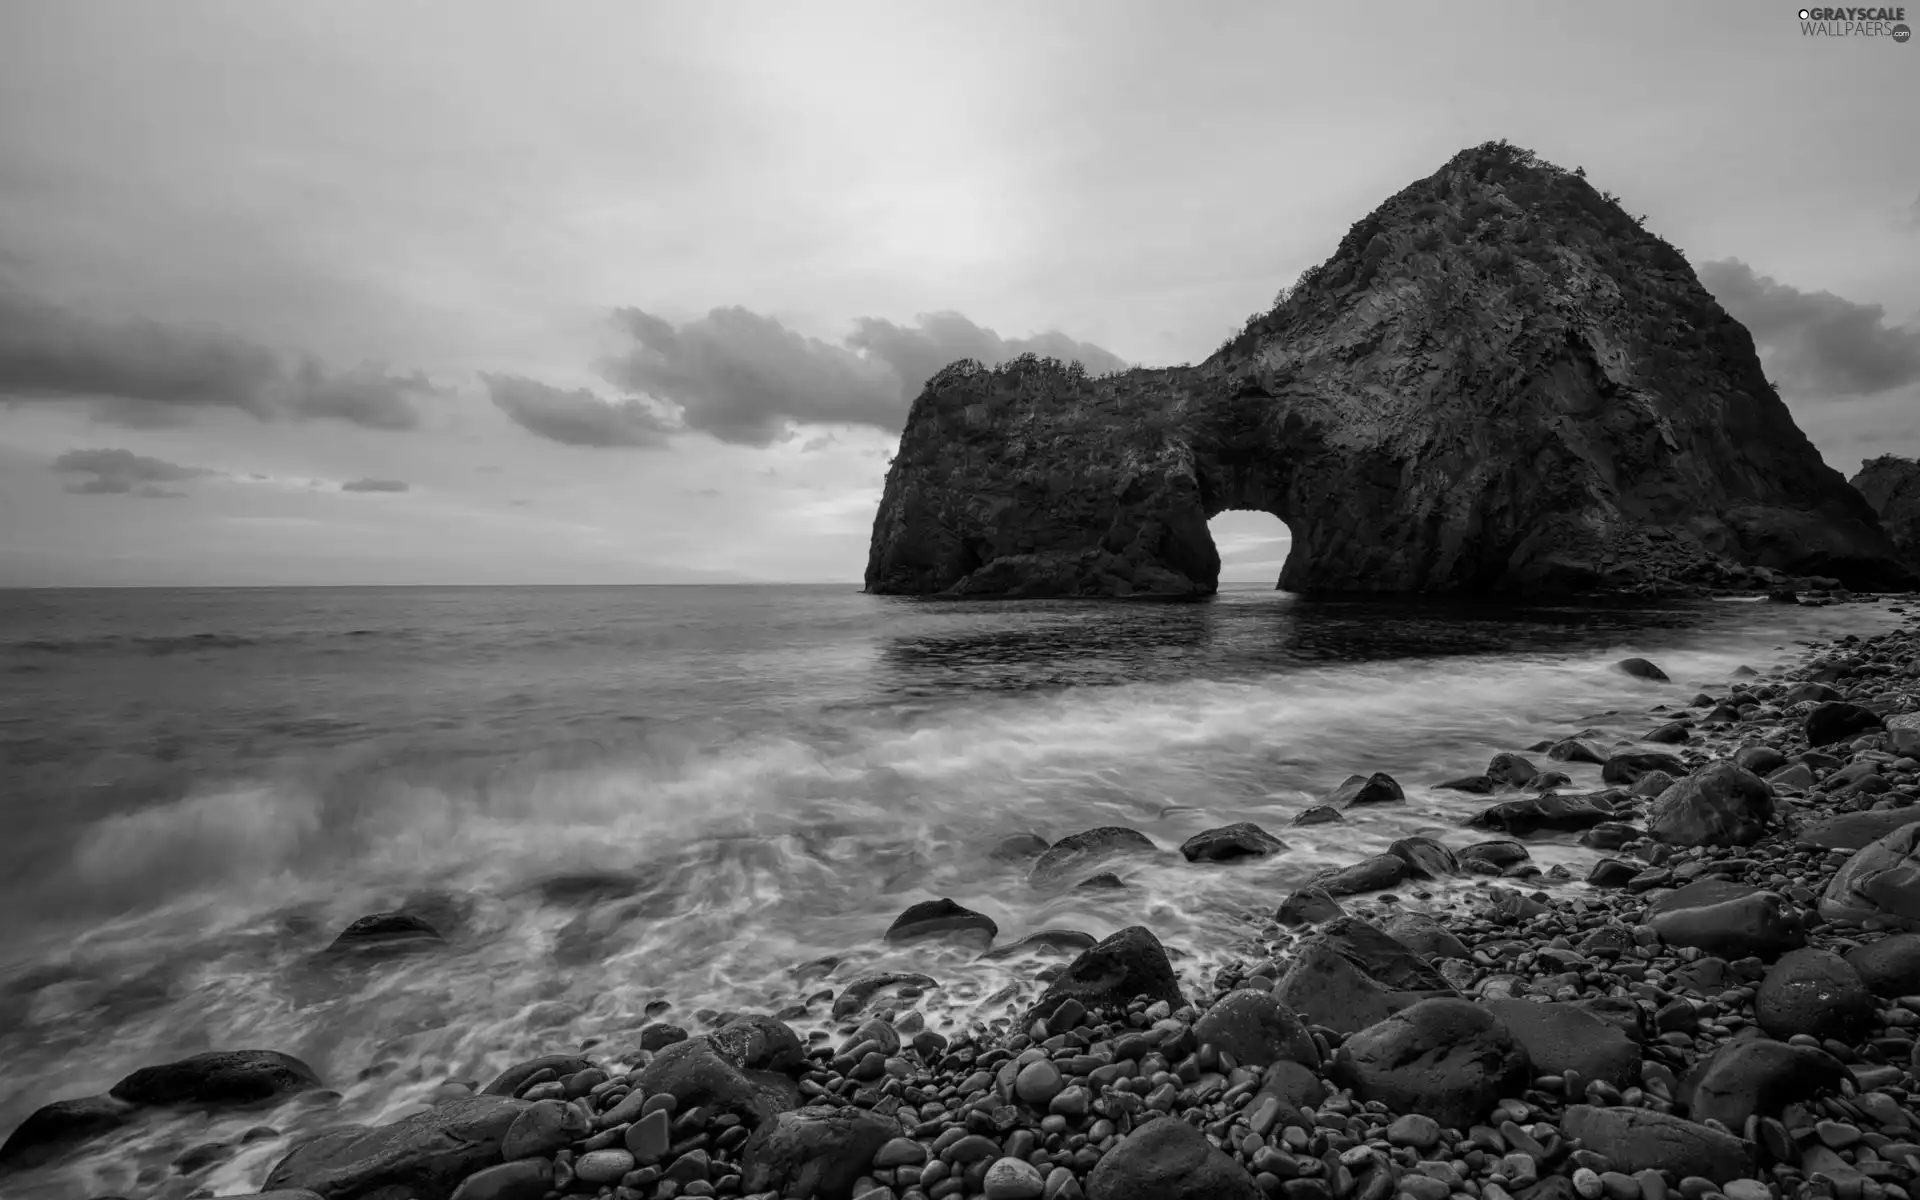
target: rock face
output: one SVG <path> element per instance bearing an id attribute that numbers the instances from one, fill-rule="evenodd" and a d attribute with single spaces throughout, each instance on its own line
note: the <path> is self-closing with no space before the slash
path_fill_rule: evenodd
<path id="1" fill-rule="evenodd" d="M 1911 564 L 1920 566 L 1920 461 L 1886 455 L 1870 460 L 1863 460 L 1861 471 L 1850 481 L 1876 511 L 1896 550 Z"/>
<path id="2" fill-rule="evenodd" d="M 1027 356 L 991 370 L 966 359 L 937 372 L 911 407 L 875 520 L 865 583 L 869 593 L 1203 597 L 1215 591 L 1221 563 L 1205 522 L 1229 508 L 1268 511 L 1288 523 L 1295 539 L 1279 585 L 1315 593 L 1567 593 L 1658 588 L 1667 580 L 1764 582 L 1752 567 L 1836 577 L 1855 590 L 1916 585 L 1867 501 L 1822 461 L 1764 377 L 1751 337 L 1702 287 L 1684 258 L 1582 179 L 1501 142 L 1464 151 L 1354 225 L 1332 256 L 1201 365 L 1090 376 L 1077 367 Z"/>

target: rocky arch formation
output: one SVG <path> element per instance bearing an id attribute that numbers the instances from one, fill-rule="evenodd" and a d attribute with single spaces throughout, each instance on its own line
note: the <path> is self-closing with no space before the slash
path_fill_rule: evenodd
<path id="1" fill-rule="evenodd" d="M 876 518 L 865 585 L 871 593 L 1195 597 L 1215 591 L 1220 565 L 1206 522 L 1228 508 L 1270 511 L 1294 531 L 1281 587 L 1310 593 L 1563 593 L 1664 588 L 1676 581 L 1765 584 L 1778 573 L 1833 576 L 1858 589 L 1916 586 L 1864 499 L 1820 459 L 1762 373 L 1750 337 L 1704 290 L 1683 257 L 1574 175 L 1499 142 L 1464 152 L 1354 226 L 1332 258 L 1201 365 L 1090 376 L 1076 365 L 1028 357 L 991 369 L 966 360 L 937 373 L 913 404 Z"/>

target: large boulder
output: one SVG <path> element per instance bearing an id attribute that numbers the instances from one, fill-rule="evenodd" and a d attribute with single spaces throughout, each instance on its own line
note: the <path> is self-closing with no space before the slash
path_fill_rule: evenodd
<path id="1" fill-rule="evenodd" d="M 1295 1061 L 1317 1071 L 1321 1064 L 1317 1046 L 1298 1016 L 1268 992 L 1247 989 L 1232 991 L 1213 1005 L 1193 1026 L 1193 1036 L 1198 1044 L 1210 1044 L 1234 1057 L 1241 1066 L 1258 1069 L 1279 1061 Z"/>
<path id="2" fill-rule="evenodd" d="M 1205 1135 L 1185 1121 L 1164 1117 L 1142 1124 L 1103 1155 L 1087 1179 L 1087 1200 L 1263 1200 L 1261 1191 L 1244 1167 L 1209 1142 Z"/>
<path id="3" fill-rule="evenodd" d="M 1226 826 L 1207 830 L 1188 838 L 1180 847 L 1183 856 L 1190 862 L 1219 862 L 1266 856 L 1286 850 L 1287 844 L 1252 822 L 1240 822 Z"/>
<path id="4" fill-rule="evenodd" d="M 1377 854 L 1345 867 L 1332 868 L 1317 874 L 1308 880 L 1306 887 L 1321 890 L 1334 897 L 1350 896 L 1397 887 L 1410 876 L 1406 859 L 1393 854 Z"/>
<path id="5" fill-rule="evenodd" d="M 467 1176 L 502 1161 L 502 1147 L 513 1122 L 529 1105 L 509 1098 L 479 1094 L 457 1099 L 384 1126 L 346 1126 L 325 1132 L 295 1147 L 272 1168 L 263 1185 L 264 1190 L 305 1188 L 329 1200 L 410 1195 L 420 1200 L 448 1200 Z"/>
<path id="6" fill-rule="evenodd" d="M 1857 850 L 1904 826 L 1920 822 L 1920 805 L 1903 808 L 1881 809 L 1833 814 L 1803 828 L 1797 836 L 1797 845 L 1825 849 Z"/>
<path id="7" fill-rule="evenodd" d="M 1472 955 L 1463 942 L 1443 923 L 1429 914 L 1410 909 L 1400 909 L 1382 925 L 1382 932 L 1430 962 L 1439 959 L 1469 959 Z"/>
<path id="8" fill-rule="evenodd" d="M 1376 772 L 1368 776 L 1350 775 L 1327 797 L 1326 804 L 1337 809 L 1404 801 L 1404 790 L 1393 777 L 1383 772 Z"/>
<path id="9" fill-rule="evenodd" d="M 635 1084 L 648 1095 L 667 1094 L 674 1096 L 680 1111 L 702 1106 L 738 1115 L 753 1125 L 798 1106 L 798 1087 L 791 1074 L 804 1060 L 804 1047 L 790 1028 L 772 1018 L 756 1017 L 734 1022 L 711 1034 L 689 1038 L 661 1048 L 639 1072 Z"/>
<path id="10" fill-rule="evenodd" d="M 1565 1135 L 1580 1139 L 1585 1148 L 1604 1156 L 1616 1171 L 1627 1173 L 1650 1170 L 1667 1172 L 1678 1179 L 1696 1175 L 1718 1184 L 1749 1177 L 1756 1167 L 1746 1145 L 1737 1136 L 1682 1118 L 1641 1108 L 1580 1105 L 1569 1106 L 1559 1122 Z"/>
<path id="11" fill-rule="evenodd" d="M 901 1133 L 897 1123 L 855 1106 L 810 1107 L 782 1113 L 756 1130 L 742 1146 L 743 1185 L 748 1192 L 774 1192 L 798 1200 L 849 1200 L 858 1179 L 867 1173 L 880 1146 Z"/>
<path id="12" fill-rule="evenodd" d="M 1754 1008 L 1756 1022 L 1764 1032 L 1783 1041 L 1800 1034 L 1852 1044 L 1864 1037 L 1875 1022 L 1876 1006 L 1872 995 L 1855 970 L 1842 958 L 1826 950 L 1808 947 L 1786 953 L 1772 966 L 1755 991 Z"/>
<path id="13" fill-rule="evenodd" d="M 1388 854 L 1404 860 L 1409 875 L 1413 878 L 1433 880 L 1460 874 L 1460 865 L 1452 851 L 1432 837 L 1416 835 L 1394 841 L 1389 845 Z"/>
<path id="14" fill-rule="evenodd" d="M 28 1169 L 43 1165 L 94 1139 L 116 1131 L 127 1125 L 138 1111 L 137 1106 L 103 1096 L 55 1101 L 34 1111 L 0 1145 L 0 1169 Z"/>
<path id="15" fill-rule="evenodd" d="M 1381 1021 L 1413 1001 L 1403 994 L 1385 987 L 1324 941 L 1313 940 L 1295 951 L 1271 995 L 1305 1021 L 1344 1033 L 1352 1033 Z"/>
<path id="16" fill-rule="evenodd" d="M 1758 1037 L 1743 1037 L 1724 1043 L 1683 1081 L 1682 1096 L 1694 1121 L 1717 1119 L 1731 1129 L 1742 1129 L 1750 1115 L 1778 1116 L 1784 1105 L 1838 1090 L 1847 1075 L 1844 1065 L 1821 1049 Z"/>
<path id="17" fill-rule="evenodd" d="M 1597 589 L 1659 590 L 1670 580 L 1734 563 L 1832 575 L 1853 589 L 1886 590 L 1914 583 L 1866 502 L 1824 463 L 1768 382 L 1750 338 L 1701 285 L 1682 257 L 1580 178 L 1493 142 L 1464 151 L 1357 222 L 1330 259 L 1203 363 L 1102 373 L 1029 354 L 993 367 L 962 359 L 933 374 L 909 408 L 873 523 L 865 586 L 870 593 L 969 596 L 1203 596 L 1216 591 L 1221 562 L 1206 521 L 1229 508 L 1275 512 L 1295 531 L 1280 586 L 1307 593 L 1568 595 Z M 1528 221 L 1479 222 L 1483 212 L 1512 212 L 1516 193 L 1527 195 Z M 1521 242 L 1518 230 L 1560 229 L 1560 245 Z"/>
<path id="18" fill-rule="evenodd" d="M 1729 762 L 1720 762 L 1676 782 L 1658 796 L 1646 821 L 1647 833 L 1659 841 L 1680 846 L 1747 846 L 1763 837 L 1774 810 L 1772 789 L 1758 776 Z"/>
<path id="19" fill-rule="evenodd" d="M 1824 920 L 1862 922 L 1874 918 L 1891 927 L 1920 931 L 1920 857 L 1916 857 L 1920 839 L 1920 824 L 1908 824 L 1889 833 L 1855 852 L 1833 877 L 1819 902 L 1819 913 Z"/>
<path id="20" fill-rule="evenodd" d="M 1569 1003 L 1541 1003 L 1520 999 L 1489 999 L 1484 1004 L 1522 1046 L 1537 1074 L 1562 1076 L 1571 1069 L 1583 1080 L 1602 1080 L 1621 1090 L 1639 1083 L 1641 1055 L 1638 1045 L 1617 1025 Z"/>
<path id="21" fill-rule="evenodd" d="M 1920 934 L 1896 933 L 1880 940 L 1853 948 L 1844 955 L 1846 961 L 1857 973 L 1864 985 L 1875 995 L 1890 998 L 1920 994 Z"/>
<path id="22" fill-rule="evenodd" d="M 142 1068 L 121 1079 L 108 1093 L 115 1099 L 138 1105 L 242 1106 L 268 1102 L 322 1085 L 312 1069 L 300 1060 L 273 1050 L 207 1052 L 174 1062 Z"/>
<path id="23" fill-rule="evenodd" d="M 1695 948 L 1733 960 L 1754 955 L 1768 960 L 1806 944 L 1805 928 L 1798 913 L 1780 893 L 1747 889 L 1735 895 L 1655 909 L 1646 923 L 1669 945 Z"/>
<path id="24" fill-rule="evenodd" d="M 1053 888 L 1084 877 L 1113 860 L 1123 857 L 1158 853 L 1158 846 L 1146 835 L 1127 827 L 1105 825 L 1062 837 L 1038 857 L 1029 874 L 1029 882 L 1037 887 Z"/>
<path id="25" fill-rule="evenodd" d="M 1841 702 L 1830 702 L 1817 705 L 1805 718 L 1804 733 L 1810 746 L 1823 746 L 1850 739 L 1863 733 L 1883 728 L 1882 718 L 1872 710 L 1856 704 Z"/>
<path id="26" fill-rule="evenodd" d="M 1110 1012 L 1123 1009 L 1137 995 L 1145 995 L 1155 1001 L 1164 1000 L 1173 1008 L 1183 1004 L 1177 980 L 1163 945 L 1151 931 L 1142 926 L 1131 926 L 1114 934 L 1077 956 L 1049 985 L 1032 1011 L 1041 1017 L 1049 1014 L 1066 998 L 1078 999 L 1090 1012 Z"/>
<path id="27" fill-rule="evenodd" d="M 1419 1112 L 1431 1116 L 1443 1126 L 1464 1129 L 1480 1121 L 1500 1098 L 1518 1095 L 1530 1081 L 1531 1069 L 1525 1048 L 1487 1008 L 1457 997 L 1423 1000 L 1345 1039 L 1330 1068 L 1330 1077 L 1365 1101 L 1379 1101 L 1395 1112 Z"/>

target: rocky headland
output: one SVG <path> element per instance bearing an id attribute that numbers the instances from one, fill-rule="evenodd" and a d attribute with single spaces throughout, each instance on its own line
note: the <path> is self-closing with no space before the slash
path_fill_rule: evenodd
<path id="1" fill-rule="evenodd" d="M 873 593 L 974 596 L 1202 596 L 1215 592 L 1220 564 L 1205 522 L 1226 509 L 1266 510 L 1288 523 L 1294 543 L 1279 585 L 1305 594 L 1674 593 L 1689 589 L 1805 587 L 1791 577 L 1829 577 L 1854 590 L 1899 589 L 1920 585 L 1859 493 L 1823 462 L 1764 375 L 1750 336 L 1704 289 L 1685 258 L 1585 179 L 1502 142 L 1466 150 L 1353 225 L 1333 255 L 1200 365 L 1090 376 L 1076 366 L 1027 357 L 992 369 L 964 360 L 934 375 L 912 406 L 875 521 L 865 585 Z"/>
<path id="2" fill-rule="evenodd" d="M 1850 482 L 1873 507 L 1896 549 L 1909 563 L 1920 564 L 1920 461 L 1891 455 L 1885 455 L 1862 462 L 1862 468 Z"/>
<path id="3" fill-rule="evenodd" d="M 1642 658 L 1617 664 L 1648 689 L 1647 733 L 1609 742 L 1586 730 L 1542 729 L 1525 749 L 1494 748 L 1484 773 L 1444 784 L 1486 799 L 1453 837 L 1405 837 L 1371 860 L 1321 873 L 1278 902 L 1242 956 L 1200 979 L 1174 965 L 1185 956 L 1139 925 L 1099 940 L 1079 930 L 1045 930 L 1000 947 L 994 921 L 943 898 L 912 905 L 875 937 L 897 947 L 946 946 L 1027 966 L 1020 980 L 966 1013 L 942 1007 L 940 980 L 917 972 L 873 973 L 821 988 L 817 963 L 795 969 L 792 1005 L 773 1013 L 671 1013 L 613 1040 L 560 1048 L 483 1080 L 447 1080 L 411 1114 L 379 1126 L 328 1124 L 338 1094 L 301 1061 L 266 1049 L 213 1053 L 138 1070 L 101 1096 L 55 1100 L 31 1116 L 0 1146 L 0 1191 L 72 1156 L 105 1154 L 142 1122 L 184 1112 L 245 1115 L 246 1132 L 193 1145 L 140 1177 L 139 1200 L 213 1196 L 194 1179 L 251 1147 L 272 1146 L 255 1184 L 280 1200 L 666 1200 L 699 1196 L 857 1200 L 1575 1200 L 1910 1200 L 1920 1175 L 1920 597 L 1882 599 L 1901 625 L 1811 648 L 1793 668 L 1697 690 Z M 995 853 L 1026 860 L 1034 889 L 1098 886 L 1139 856 L 1169 854 L 1139 831 L 1111 825 L 1056 839 L 1011 833 Z M 325 953 L 379 961 L 433 950 L 438 935 L 421 915 L 384 913 L 352 924 Z M 1198 834 L 1177 849 L 1193 871 L 1224 871 L 1285 848 L 1284 837 L 1247 821 Z M 1348 821 L 1366 806 L 1408 803 L 1398 780 L 1361 769 L 1293 824 Z M 1577 836 L 1595 861 L 1584 874 L 1536 865 L 1529 842 Z M 1598 764 L 1603 788 L 1575 793 L 1559 764 Z"/>

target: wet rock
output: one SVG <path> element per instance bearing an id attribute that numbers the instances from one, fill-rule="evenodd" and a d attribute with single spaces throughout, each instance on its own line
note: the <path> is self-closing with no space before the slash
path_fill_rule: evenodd
<path id="1" fill-rule="evenodd" d="M 798 1090 L 789 1072 L 801 1065 L 804 1051 L 799 1039 L 783 1024 L 764 1017 L 749 1022 L 734 1023 L 717 1032 L 670 1045 L 661 1050 L 637 1073 L 636 1086 L 650 1096 L 665 1094 L 674 1096 L 679 1112 L 700 1106 L 738 1114 L 753 1124 L 798 1106 Z M 777 1024 L 784 1035 L 768 1027 Z"/>
<path id="2" fill-rule="evenodd" d="M 1686 744 L 1692 740 L 1689 725 L 1681 722 L 1669 722 L 1649 731 L 1640 737 L 1642 741 L 1658 744 Z"/>
<path id="3" fill-rule="evenodd" d="M 1333 869 L 1316 874 L 1308 882 L 1308 887 L 1320 889 L 1335 897 L 1349 896 L 1396 887 L 1409 877 L 1407 860 L 1393 854 L 1378 854 L 1346 867 Z"/>
<path id="4" fill-rule="evenodd" d="M 1394 778 L 1382 772 L 1376 772 L 1368 776 L 1350 775 L 1328 797 L 1325 803 L 1338 809 L 1375 804 L 1405 801 L 1404 791 Z"/>
<path id="5" fill-rule="evenodd" d="M 442 948 L 447 944 L 441 933 L 423 917 L 403 910 L 363 916 L 350 924 L 322 953 L 328 957 L 346 955 L 381 957 Z"/>
<path id="6" fill-rule="evenodd" d="M 1485 772 L 1486 777 L 1497 787 L 1520 787 L 1535 779 L 1539 772 L 1534 764 L 1519 754 L 1501 753 L 1493 756 Z"/>
<path id="7" fill-rule="evenodd" d="M 989 852 L 989 856 L 998 861 L 1022 861 L 1042 856 L 1051 846 L 1046 839 L 1032 832 L 1021 832 L 1003 837 Z"/>
<path id="8" fill-rule="evenodd" d="M 1496 830 L 1523 837 L 1542 832 L 1576 832 L 1617 817 L 1612 806 L 1594 795 L 1572 795 L 1548 794 L 1494 805 L 1469 818 L 1467 824 L 1473 827 Z"/>
<path id="9" fill-rule="evenodd" d="M 1389 918 L 1381 928 L 1383 932 L 1415 953 L 1431 961 L 1438 959 L 1469 959 L 1471 955 L 1465 944 L 1443 924 L 1428 914 L 1408 909 L 1402 909 Z"/>
<path id="10" fill-rule="evenodd" d="M 1079 892 L 1094 892 L 1123 891 L 1129 886 L 1120 876 L 1110 871 L 1090 876 L 1075 884 L 1073 890 Z"/>
<path id="11" fill-rule="evenodd" d="M 1599 765 L 1606 761 L 1606 756 L 1588 743 L 1576 738 L 1565 738 L 1551 744 L 1546 751 L 1549 757 L 1557 761 L 1561 761 Z"/>
<path id="12" fill-rule="evenodd" d="M 1776 770 L 1767 776 L 1768 782 L 1778 790 L 1802 791 L 1812 787 L 1817 782 L 1813 771 L 1805 762 L 1794 762 Z"/>
<path id="13" fill-rule="evenodd" d="M 1311 943 L 1293 953 L 1272 995 L 1307 1022 L 1350 1034 L 1380 1021 L 1406 1005 L 1407 1000 L 1376 981 L 1324 942 Z"/>
<path id="14" fill-rule="evenodd" d="M 1320 1056 L 1312 1038 L 1298 1016 L 1269 993 L 1237 989 L 1221 999 L 1193 1025 L 1193 1036 L 1199 1044 L 1213 1044 L 1217 1050 L 1231 1054 L 1240 1065 L 1258 1069 L 1282 1060 L 1296 1061 L 1316 1071 L 1320 1066 Z"/>
<path id="15" fill-rule="evenodd" d="M 515 1096 L 527 1086 L 528 1082 L 543 1071 L 551 1071 L 555 1078 L 565 1077 L 590 1068 L 593 1064 L 590 1060 L 576 1055 L 550 1055 L 516 1064 L 503 1072 L 480 1090 L 481 1094 L 500 1096 Z"/>
<path id="16" fill-rule="evenodd" d="M 1309 886 L 1293 892 L 1283 901 L 1274 914 L 1275 919 L 1284 925 L 1295 927 L 1306 924 L 1317 924 L 1336 919 L 1344 915 L 1344 911 L 1332 895 L 1323 888 Z"/>
<path id="17" fill-rule="evenodd" d="M 1301 812 L 1294 817 L 1290 824 L 1297 826 L 1308 826 L 1322 824 L 1343 822 L 1344 818 L 1340 810 L 1329 805 L 1316 805 Z"/>
<path id="18" fill-rule="evenodd" d="M 832 1013 L 837 1018 L 851 1016 L 861 1011 L 875 997 L 891 989 L 910 988 L 924 989 L 938 987 L 938 982 L 930 976 L 908 972 L 883 972 L 863 975 L 849 982 L 836 997 L 832 1006 Z"/>
<path id="19" fill-rule="evenodd" d="M 1044 929 L 1025 935 L 1016 941 L 980 955 L 982 961 L 997 961 L 1026 954 L 1045 953 L 1057 953 L 1076 954 L 1095 945 L 1098 939 L 1084 931 L 1065 929 Z"/>
<path id="20" fill-rule="evenodd" d="M 1856 971 L 1837 955 L 1822 949 L 1804 948 L 1786 953 L 1767 973 L 1753 996 L 1756 1023 L 1770 1035 L 1784 1041 L 1799 1033 L 1823 1039 L 1830 1037 L 1851 1044 L 1865 1036 L 1875 1021 L 1875 1002 Z"/>
<path id="21" fill-rule="evenodd" d="M 1844 956 L 1849 966 L 1853 967 L 1864 985 L 1875 995 L 1888 998 L 1920 994 L 1920 934 L 1897 933 L 1874 942 L 1851 949 Z"/>
<path id="22" fill-rule="evenodd" d="M 1731 759 L 1738 766 L 1762 777 L 1786 764 L 1786 756 L 1772 746 L 1758 745 L 1751 745 L 1740 748 Z"/>
<path id="23" fill-rule="evenodd" d="M 1144 834 L 1127 827 L 1108 826 L 1093 828 L 1062 838 L 1041 855 L 1029 873 L 1029 882 L 1037 887 L 1054 887 L 1092 872 L 1098 867 L 1116 858 L 1135 855 L 1150 855 L 1158 852 L 1158 846 Z"/>
<path id="24" fill-rule="evenodd" d="M 1648 835 L 1668 844 L 1686 846 L 1743 846 L 1755 844 L 1764 834 L 1774 811 L 1772 788 L 1754 774 L 1731 763 L 1722 761 L 1683 779 L 1659 795 L 1647 819 Z"/>
<path id="25" fill-rule="evenodd" d="M 686 1029 L 669 1023 L 653 1022 L 642 1027 L 638 1035 L 638 1045 L 641 1050 L 656 1051 L 673 1044 L 687 1040 L 689 1034 Z"/>
<path id="26" fill-rule="evenodd" d="M 1475 843 L 1455 852 L 1457 861 L 1466 870 L 1497 874 L 1510 867 L 1530 862 L 1530 853 L 1522 842 L 1506 839 L 1498 839 Z"/>
<path id="27" fill-rule="evenodd" d="M 1207 830 L 1193 836 L 1181 845 L 1181 852 L 1189 862 L 1218 862 L 1271 855 L 1288 849 L 1286 844 L 1252 822 L 1240 822 L 1223 827 Z"/>
<path id="28" fill-rule="evenodd" d="M 1920 821 L 1920 804 L 1913 807 L 1843 813 L 1829 816 L 1802 829 L 1797 838 L 1797 845 L 1811 848 L 1857 850 L 1900 828 Z"/>
<path id="29" fill-rule="evenodd" d="M 120 1129 L 133 1119 L 137 1106 L 104 1096 L 55 1101 L 36 1110 L 14 1129 L 0 1149 L 0 1168 L 29 1169 L 56 1160 L 69 1151 L 93 1139 Z"/>
<path id="30" fill-rule="evenodd" d="M 1494 782 L 1485 774 L 1479 774 L 1446 780 L 1432 786 L 1439 790 L 1457 791 L 1480 795 L 1490 794 L 1496 790 Z"/>
<path id="31" fill-rule="evenodd" d="M 1743 1129 L 1749 1116 L 1777 1117 L 1787 1104 L 1838 1090 L 1847 1073 L 1844 1065 L 1821 1049 L 1756 1037 L 1727 1041 L 1689 1075 L 1682 1087 L 1682 1098 L 1688 1105 L 1688 1113 L 1695 1121 L 1718 1119 L 1730 1129 Z"/>
<path id="32" fill-rule="evenodd" d="M 911 905 L 897 917 L 885 932 L 884 939 L 888 944 L 905 944 L 933 938 L 946 938 L 977 943 L 984 949 L 998 934 L 997 924 L 984 914 L 965 908 L 948 897 L 935 900 L 923 901 Z"/>
<path id="33" fill-rule="evenodd" d="M 1665 1171 L 1678 1178 L 1697 1176 L 1718 1184 L 1750 1176 L 1755 1164 L 1740 1138 L 1672 1115 L 1641 1108 L 1571 1105 L 1561 1117 L 1561 1128 L 1568 1136 L 1580 1139 L 1585 1148 L 1605 1157 L 1613 1169 L 1628 1174 L 1644 1170 Z"/>
<path id="34" fill-rule="evenodd" d="M 1621 1090 L 1639 1083 L 1641 1054 L 1638 1045 L 1617 1026 L 1571 1004 L 1492 999 L 1483 1003 L 1523 1047 L 1537 1075 L 1563 1075 L 1572 1070 L 1583 1080 L 1602 1080 Z"/>
<path id="35" fill-rule="evenodd" d="M 1668 945 L 1697 948 L 1707 953 L 1734 959 L 1756 956 L 1767 960 L 1805 945 L 1805 931 L 1798 915 L 1780 894 L 1767 891 L 1753 891 L 1724 900 L 1658 911 L 1647 922 Z"/>
<path id="36" fill-rule="evenodd" d="M 1602 764 L 1602 782 L 1621 786 L 1631 786 L 1647 773 L 1653 771 L 1664 771 L 1677 779 L 1688 774 L 1684 760 L 1670 753 L 1650 751 L 1636 751 L 1612 755 Z"/>
<path id="37" fill-rule="evenodd" d="M 1464 1129 L 1481 1120 L 1501 1098 L 1519 1094 L 1530 1080 L 1530 1066 L 1525 1049 L 1494 1015 L 1478 1004 L 1454 997 L 1423 1000 L 1347 1038 L 1328 1071 L 1331 1078 L 1363 1100 L 1381 1102 L 1394 1112 L 1422 1112 L 1449 1127 Z"/>
<path id="38" fill-rule="evenodd" d="M 1834 874 L 1818 904 L 1820 916 L 1828 921 L 1843 920 L 1859 923 L 1874 918 L 1900 930 L 1920 930 L 1920 860 L 1915 847 L 1920 844 L 1920 824 L 1908 824 L 1892 831 L 1859 850 Z"/>
<path id="39" fill-rule="evenodd" d="M 514 1119 L 501 1143 L 501 1157 L 508 1161 L 552 1154 L 575 1140 L 589 1135 L 593 1131 L 586 1115 L 576 1106 L 559 1099 L 545 1099 L 532 1102 Z"/>
<path id="40" fill-rule="evenodd" d="M 743 1185 L 748 1192 L 777 1191 L 780 1195 L 805 1200 L 850 1200 L 855 1182 L 867 1172 L 879 1148 L 900 1132 L 897 1125 L 864 1109 L 850 1107 L 811 1107 L 783 1113 L 751 1135 L 741 1149 Z"/>
<path id="41" fill-rule="evenodd" d="M 1163 1118 L 1141 1125 L 1103 1155 L 1088 1178 L 1086 1190 L 1087 1200 L 1262 1200 L 1262 1193 L 1245 1169 L 1227 1154 L 1213 1146 L 1199 1130 L 1181 1120 Z"/>
<path id="42" fill-rule="evenodd" d="M 1417 835 L 1396 840 L 1389 845 L 1388 853 L 1403 860 L 1410 877 L 1420 879 L 1437 879 L 1460 874 L 1459 862 L 1450 850 L 1433 838 Z"/>
<path id="43" fill-rule="evenodd" d="M 1122 1010 L 1134 996 L 1143 994 L 1177 1008 L 1183 1003 L 1175 975 L 1161 941 L 1144 926 L 1129 926 L 1078 955 L 1049 985 L 1035 1008 L 1036 1013 L 1049 1013 L 1068 996 L 1078 1000 L 1091 1012 Z"/>
<path id="44" fill-rule="evenodd" d="M 468 1176 L 454 1191 L 452 1200 L 540 1200 L 551 1188 L 553 1177 L 553 1162 L 544 1158 L 534 1158 L 488 1167 Z"/>
<path id="45" fill-rule="evenodd" d="M 1656 665 L 1645 658 L 1633 657 L 1622 660 L 1613 664 L 1614 669 L 1633 677 L 1658 682 L 1667 682 L 1670 678 Z"/>
<path id="46" fill-rule="evenodd" d="M 1883 728 L 1882 718 L 1876 713 L 1860 705 L 1842 702 L 1831 702 L 1818 705 L 1805 717 L 1804 733 L 1809 746 L 1823 746 L 1850 739 L 1868 731 Z"/>
<path id="47" fill-rule="evenodd" d="M 296 1058 L 274 1051 L 247 1050 L 204 1053 L 171 1063 L 141 1068 L 116 1083 L 108 1094 L 115 1099 L 139 1105 L 241 1106 L 262 1103 L 323 1086 L 310 1067 Z"/>
<path id="48" fill-rule="evenodd" d="M 1619 850 L 1643 836 L 1641 831 L 1632 825 L 1616 822 L 1602 822 L 1591 827 L 1582 833 L 1578 840 L 1581 845 L 1605 851 Z"/>
<path id="49" fill-rule="evenodd" d="M 447 1200 L 466 1177 L 500 1162 L 506 1133 L 527 1104 L 504 1097 L 483 1094 L 458 1099 L 381 1127 L 348 1126 L 327 1131 L 294 1148 L 269 1173 L 262 1189 L 307 1188 L 330 1200 L 349 1200 L 388 1189 L 388 1195 L 410 1195 L 422 1200 Z"/>

